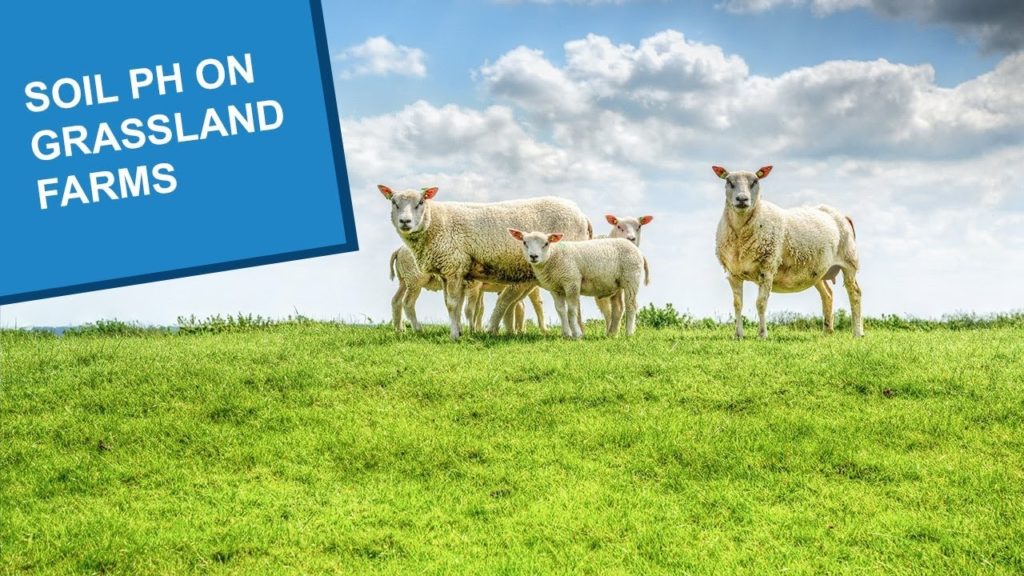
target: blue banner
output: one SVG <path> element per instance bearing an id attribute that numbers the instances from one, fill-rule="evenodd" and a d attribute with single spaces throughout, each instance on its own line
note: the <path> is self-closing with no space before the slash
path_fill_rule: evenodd
<path id="1" fill-rule="evenodd" d="M 356 250 L 357 243 L 320 1 L 185 0 L 172 2 L 103 1 L 44 1 L 11 4 L 0 24 L 0 44 L 3 48 L 0 100 L 0 156 L 3 160 L 0 203 L 0 304 Z"/>

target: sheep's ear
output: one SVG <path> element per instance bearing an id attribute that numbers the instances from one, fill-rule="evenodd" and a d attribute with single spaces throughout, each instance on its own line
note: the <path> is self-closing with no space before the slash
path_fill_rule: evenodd
<path id="1" fill-rule="evenodd" d="M 646 215 L 639 218 L 640 225 L 646 225 L 653 221 L 653 216 L 651 215 Z"/>
<path id="2" fill-rule="evenodd" d="M 423 192 L 422 198 L 425 200 L 429 200 L 435 197 L 439 189 L 436 187 L 431 187 L 427 188 L 423 188 L 422 192 Z"/>
<path id="3" fill-rule="evenodd" d="M 548 242 L 551 243 L 557 243 L 563 238 L 564 234 L 560 233 L 553 233 L 548 236 Z"/>
<path id="4" fill-rule="evenodd" d="M 723 179 L 727 178 L 729 173 L 725 168 L 718 166 L 712 166 L 713 170 L 718 177 Z"/>
<path id="5" fill-rule="evenodd" d="M 772 170 L 774 166 L 769 165 L 760 168 L 756 173 L 757 178 L 762 179 L 768 176 Z"/>
<path id="6" fill-rule="evenodd" d="M 609 214 L 605 215 L 606 220 L 609 224 L 614 226 L 617 225 L 618 221 L 617 217 L 613 215 Z"/>
<path id="7" fill-rule="evenodd" d="M 522 241 L 523 239 L 523 233 L 520 231 L 516 229 L 512 228 L 508 228 L 508 231 L 512 237 L 518 240 Z"/>
<path id="8" fill-rule="evenodd" d="M 393 191 L 388 187 L 379 183 L 378 189 L 386 199 L 391 199 L 393 195 Z"/>

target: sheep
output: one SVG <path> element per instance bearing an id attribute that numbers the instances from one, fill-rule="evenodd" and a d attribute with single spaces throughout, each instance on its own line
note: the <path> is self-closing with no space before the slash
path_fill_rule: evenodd
<path id="1" fill-rule="evenodd" d="M 645 215 L 638 218 L 620 218 L 608 213 L 605 217 L 607 222 L 613 227 L 609 235 L 596 237 L 624 238 L 630 241 L 639 248 L 640 244 L 640 236 L 642 227 L 653 221 L 653 216 L 649 215 Z M 610 329 L 611 321 L 611 301 L 607 298 L 595 298 L 595 302 L 605 320 L 606 330 Z"/>
<path id="2" fill-rule="evenodd" d="M 828 205 L 785 209 L 761 199 L 759 182 L 770 174 L 773 166 L 765 166 L 754 172 L 732 172 L 715 165 L 712 170 L 725 181 L 726 203 L 717 231 L 716 255 L 727 273 L 732 290 L 735 314 L 735 338 L 743 339 L 742 294 L 743 281 L 751 281 L 758 285 L 757 309 L 759 317 L 759 338 L 767 338 L 766 309 L 770 292 L 799 292 L 815 286 L 821 296 L 824 332 L 833 333 L 833 294 L 828 282 L 834 283 L 839 271 L 843 272 L 845 286 L 851 303 L 854 338 L 862 337 L 861 290 L 856 278 L 859 267 L 855 228 L 851 219 Z"/>
<path id="3" fill-rule="evenodd" d="M 400 332 L 404 331 L 403 309 L 415 331 L 420 331 L 421 327 L 416 316 L 415 305 L 422 289 L 433 291 L 438 291 L 442 289 L 440 278 L 420 271 L 413 253 L 407 246 L 403 245 L 392 253 L 390 260 L 390 279 L 394 280 L 397 276 L 400 284 L 391 301 L 393 324 L 396 331 Z"/>
<path id="4" fill-rule="evenodd" d="M 467 302 L 465 312 L 467 321 L 472 330 L 482 330 L 482 324 L 484 312 L 484 306 L 483 293 L 488 292 L 498 293 L 507 288 L 504 284 L 489 282 L 473 282 L 467 289 Z M 506 314 L 505 319 L 506 329 L 512 333 L 522 333 L 524 329 L 525 313 L 525 306 L 522 299 L 515 303 L 514 310 L 510 309 Z M 546 333 L 546 326 L 543 305 L 539 288 L 535 287 L 527 293 L 536 314 L 538 327 L 541 333 Z"/>
<path id="5" fill-rule="evenodd" d="M 579 319 L 579 299 L 581 295 L 611 298 L 611 325 L 606 332 L 610 336 L 616 334 L 625 307 L 626 336 L 634 334 L 638 292 L 642 277 L 646 286 L 649 282 L 649 271 L 646 259 L 634 244 L 622 238 L 610 238 L 563 242 L 563 233 L 531 232 L 526 233 L 511 227 L 507 232 L 522 244 L 523 259 L 531 266 L 539 284 L 552 294 L 562 325 L 563 337 L 581 338 L 583 334 Z"/>
<path id="6" fill-rule="evenodd" d="M 575 203 L 563 199 L 548 197 L 493 203 L 462 203 L 433 201 L 439 190 L 435 187 L 395 192 L 386 186 L 379 184 L 378 189 L 391 204 L 391 222 L 404 243 L 410 248 L 421 271 L 441 278 L 450 320 L 450 337 L 457 341 L 461 335 L 461 315 L 465 294 L 465 281 L 484 280 L 508 284 L 510 288 L 502 291 L 489 322 L 488 331 L 495 334 L 509 306 L 523 298 L 537 283 L 532 270 L 519 253 L 517 245 L 506 236 L 508 227 L 560 229 L 569 240 L 584 240 L 592 238 L 592 225 Z"/>

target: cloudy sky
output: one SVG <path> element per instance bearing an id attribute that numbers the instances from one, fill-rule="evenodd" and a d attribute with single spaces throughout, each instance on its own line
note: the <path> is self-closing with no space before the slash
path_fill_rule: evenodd
<path id="1" fill-rule="evenodd" d="M 654 278 L 640 302 L 671 303 L 698 316 L 729 317 L 732 296 L 714 254 L 714 233 L 724 202 L 723 186 L 709 168 L 716 163 L 736 171 L 773 163 L 775 170 L 762 186 L 762 196 L 784 206 L 829 203 L 850 215 L 858 226 L 865 313 L 933 316 L 962 311 L 990 312 L 1020 310 L 1024 270 L 1024 6 L 1019 0 L 737 0 L 704 3 L 676 0 L 472 0 L 357 3 L 323 0 L 361 252 L 8 306 L 0 310 L 2 326 L 63 325 L 112 318 L 167 325 L 181 315 L 243 312 L 278 317 L 294 314 L 349 321 L 386 320 L 394 284 L 387 279 L 388 255 L 400 244 L 375 184 L 394 188 L 440 186 L 439 200 L 489 201 L 553 194 L 575 199 L 602 232 L 604 213 L 656 216 L 642 238 Z M 818 313 L 818 296 L 813 292 L 774 296 L 769 309 Z M 427 293 L 420 300 L 420 318 L 445 319 L 441 296 Z M 747 314 L 753 316 L 753 286 L 749 286 Z M 849 308 L 844 294 L 836 305 Z"/>

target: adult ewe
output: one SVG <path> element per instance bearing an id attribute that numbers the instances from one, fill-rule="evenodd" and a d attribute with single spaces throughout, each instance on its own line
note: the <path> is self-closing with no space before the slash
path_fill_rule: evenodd
<path id="1" fill-rule="evenodd" d="M 743 338 L 742 287 L 744 280 L 758 284 L 757 310 L 759 317 L 759 338 L 767 338 L 766 309 L 770 292 L 799 292 L 814 286 L 821 296 L 825 332 L 833 332 L 833 292 L 827 281 L 835 282 L 838 272 L 842 270 L 851 305 L 854 337 L 864 336 L 861 312 L 861 290 L 856 279 L 859 266 L 853 221 L 828 205 L 785 209 L 760 199 L 760 180 L 766 178 L 772 170 L 772 166 L 761 167 L 757 172 L 729 172 L 720 166 L 713 166 L 714 172 L 725 181 L 726 203 L 717 233 L 716 255 L 727 272 L 733 294 L 737 339 Z"/>
<path id="2" fill-rule="evenodd" d="M 592 228 L 589 221 L 573 202 L 551 197 L 492 203 L 470 203 L 438 202 L 433 200 L 438 191 L 436 187 L 395 192 L 386 186 L 378 185 L 379 191 L 391 202 L 391 220 L 401 239 L 412 251 L 421 271 L 441 278 L 451 325 L 451 337 L 457 340 L 461 334 L 460 317 L 465 297 L 465 282 L 473 280 L 493 281 L 510 285 L 509 289 L 502 291 L 489 322 L 489 333 L 497 333 L 499 325 L 509 306 L 523 298 L 536 284 L 532 270 L 522 257 L 518 244 L 508 236 L 508 227 L 562 230 L 568 239 L 583 240 L 591 238 Z"/>

